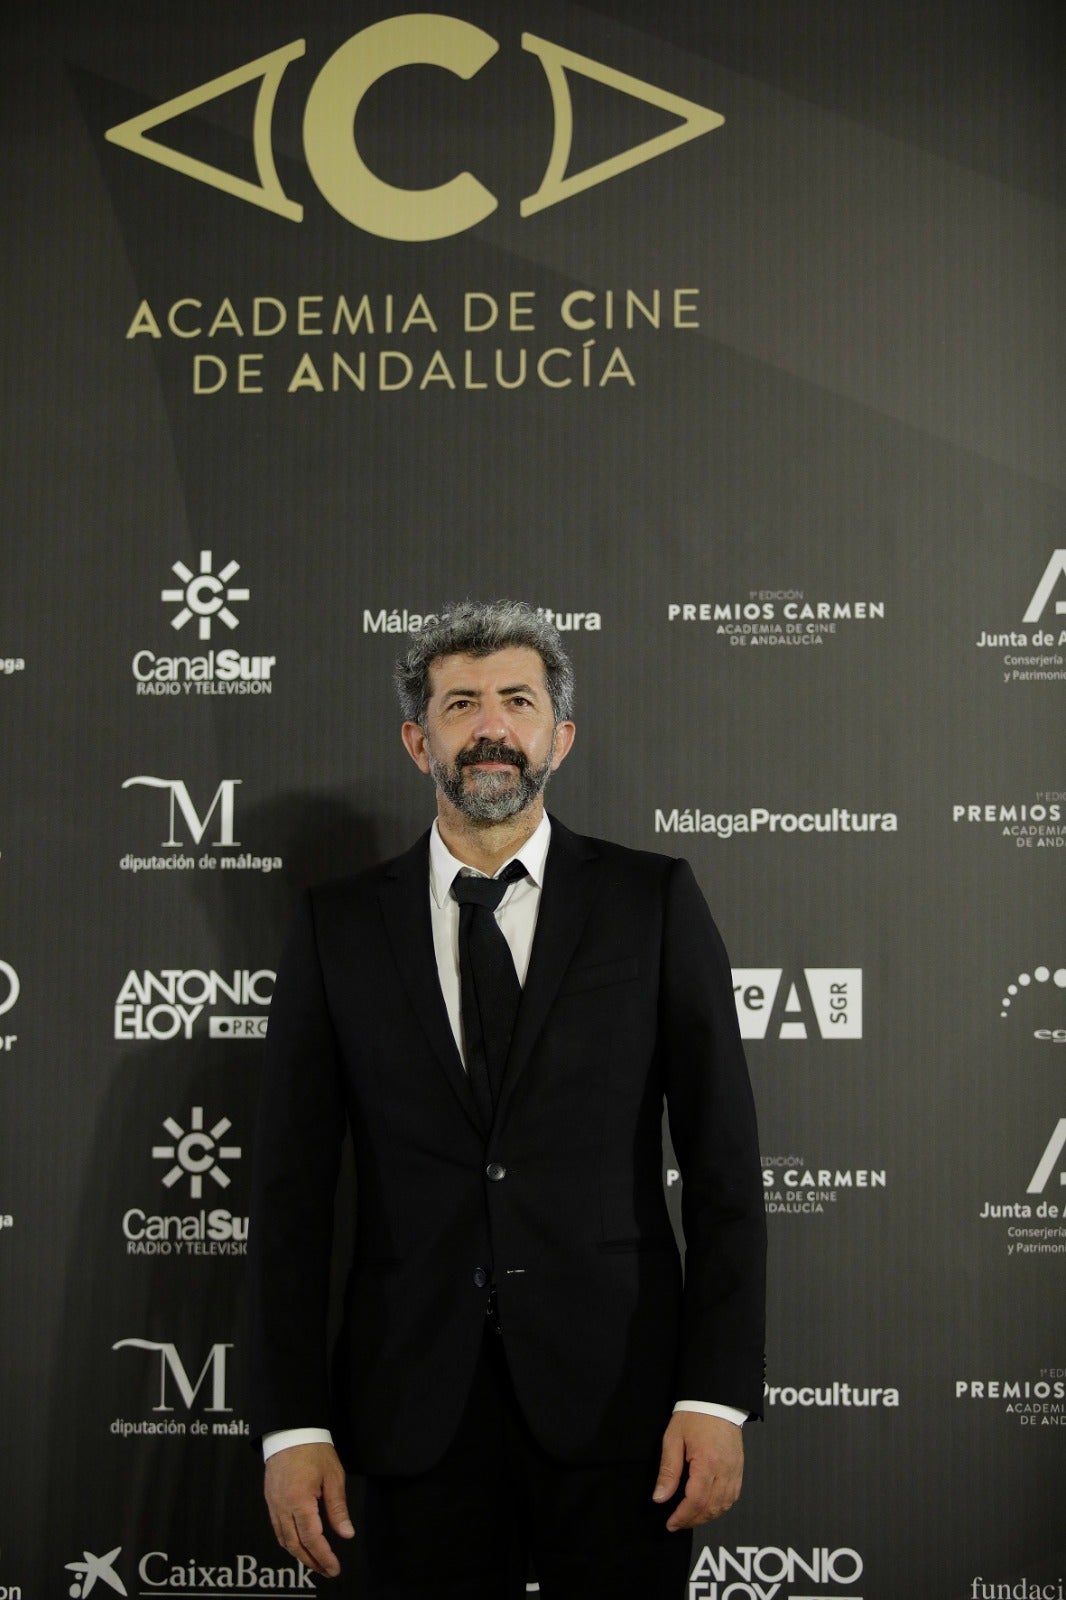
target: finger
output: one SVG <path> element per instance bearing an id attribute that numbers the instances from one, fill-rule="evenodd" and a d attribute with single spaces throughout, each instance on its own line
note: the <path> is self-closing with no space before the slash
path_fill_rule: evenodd
<path id="1" fill-rule="evenodd" d="M 292 1524 L 300 1549 L 292 1552 L 323 1576 L 334 1577 L 340 1572 L 340 1563 L 324 1536 L 318 1511 L 293 1513 Z"/>
<path id="2" fill-rule="evenodd" d="M 339 1475 L 327 1480 L 323 1485 L 322 1499 L 328 1522 L 336 1534 L 343 1538 L 348 1539 L 354 1536 L 355 1531 L 348 1512 L 344 1478 Z"/>
<path id="3" fill-rule="evenodd" d="M 671 1515 L 666 1524 L 668 1531 L 692 1528 L 716 1519 L 730 1509 L 738 1497 L 739 1488 L 717 1478 L 705 1479 L 694 1478 L 690 1475 L 684 1497 Z"/>
<path id="4" fill-rule="evenodd" d="M 660 1503 L 670 1499 L 677 1490 L 684 1462 L 684 1447 L 682 1437 L 668 1433 L 664 1437 L 661 1457 L 656 1484 L 652 1495 L 653 1501 Z"/>

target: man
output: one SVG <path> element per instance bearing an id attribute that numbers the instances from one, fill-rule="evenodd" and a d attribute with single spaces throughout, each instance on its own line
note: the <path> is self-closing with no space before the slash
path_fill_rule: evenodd
<path id="1" fill-rule="evenodd" d="M 434 827 L 404 857 L 304 898 L 280 966 L 268 1035 L 252 1212 L 253 1429 L 264 1436 L 267 1499 L 278 1540 L 315 1571 L 332 1577 L 340 1567 L 323 1529 L 351 1538 L 341 1461 L 367 1479 L 362 1539 L 372 1595 L 500 1600 L 523 1594 L 530 1553 L 544 1600 L 681 1596 L 690 1555 L 682 1531 L 727 1511 L 741 1489 L 743 1420 L 761 1410 L 765 1225 L 753 1106 L 737 1026 L 728 960 L 688 864 L 574 835 L 544 814 L 543 787 L 573 746 L 572 670 L 554 628 L 521 603 L 461 604 L 417 636 L 397 671 L 406 751 L 437 788 Z M 340 1143 L 351 1126 L 358 1193 L 356 1238 L 331 1380 L 325 1350 L 332 1213 Z M 685 1285 L 662 1191 L 661 1121 L 664 1099 L 683 1177 Z"/>

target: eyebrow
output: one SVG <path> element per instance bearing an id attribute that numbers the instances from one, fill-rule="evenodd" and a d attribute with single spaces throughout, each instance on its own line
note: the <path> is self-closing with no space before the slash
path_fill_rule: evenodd
<path id="1" fill-rule="evenodd" d="M 502 687 L 497 692 L 503 695 L 507 695 L 521 692 L 536 696 L 542 692 L 532 685 L 522 683 Z M 442 692 L 443 698 L 447 699 L 457 696 L 476 698 L 483 692 L 472 688 L 454 687 Z"/>

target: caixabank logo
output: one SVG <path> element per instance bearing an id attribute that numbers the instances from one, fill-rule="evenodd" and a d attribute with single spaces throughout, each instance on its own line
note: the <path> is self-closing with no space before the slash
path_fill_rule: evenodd
<path id="1" fill-rule="evenodd" d="M 862 968 L 809 967 L 801 968 L 732 968 L 733 986 L 741 1037 L 754 1040 L 858 1040 L 863 1036 L 863 977 Z"/>
<path id="2" fill-rule="evenodd" d="M 1066 683 L 1066 548 L 1053 550 L 1037 581 L 1018 625 L 982 629 L 974 647 L 999 665 L 1003 684 Z"/>
<path id="3" fill-rule="evenodd" d="M 176 1555 L 167 1549 L 125 1553 L 120 1544 L 100 1555 L 84 1549 L 80 1558 L 65 1563 L 65 1570 L 75 1575 L 67 1591 L 73 1600 L 84 1600 L 99 1587 L 98 1600 L 107 1590 L 122 1596 L 158 1596 L 160 1600 L 188 1600 L 188 1596 L 232 1595 L 235 1591 L 251 1600 L 315 1593 L 311 1571 L 299 1564 L 276 1566 L 249 1552 L 232 1553 L 222 1557 Z"/>
<path id="4" fill-rule="evenodd" d="M 496 210 L 500 201 L 472 172 L 464 171 L 433 187 L 402 188 L 378 173 L 361 148 L 356 120 L 361 107 L 384 77 L 417 67 L 433 67 L 468 82 L 484 70 L 501 49 L 501 42 L 481 27 L 451 15 L 418 13 L 386 17 L 350 37 L 322 64 L 307 96 L 303 117 L 303 147 L 308 170 L 322 198 L 349 224 L 392 241 L 421 242 L 444 239 L 478 226 Z M 519 201 L 518 212 L 525 219 L 723 125 L 722 114 L 526 31 L 516 41 L 509 27 L 507 49 L 519 48 L 540 60 L 553 114 L 552 135 L 539 188 Z M 276 165 L 273 130 L 274 108 L 287 68 L 306 53 L 306 41 L 300 38 L 192 88 L 107 131 L 110 143 L 296 224 L 303 220 L 304 207 L 285 194 Z M 663 111 L 669 125 L 662 133 L 576 172 L 567 172 L 575 128 L 570 75 L 579 75 Z M 258 83 L 251 132 L 258 183 L 193 158 L 154 137 L 155 131 L 226 94 Z"/>
<path id="5" fill-rule="evenodd" d="M 225 558 L 216 571 L 214 552 L 201 549 L 195 568 L 181 558 L 171 565 L 174 582 L 160 590 L 160 599 L 169 608 L 171 627 L 191 643 L 174 652 L 144 648 L 135 650 L 130 664 L 137 695 L 159 698 L 201 696 L 262 696 L 271 694 L 276 655 L 248 653 L 220 642 L 240 626 L 243 605 L 250 600 L 250 590 L 243 581 L 239 585 L 233 581 L 241 570 L 239 561 Z"/>
<path id="6" fill-rule="evenodd" d="M 231 1120 L 225 1116 L 207 1117 L 202 1106 L 192 1106 L 182 1119 L 168 1115 L 161 1126 L 166 1139 L 151 1146 L 151 1159 L 162 1167 L 159 1179 L 162 1188 L 172 1197 L 172 1209 L 164 1209 L 161 1203 L 128 1207 L 123 1213 L 121 1229 L 125 1254 L 140 1257 L 193 1257 L 244 1256 L 247 1246 L 248 1218 L 209 1200 L 227 1197 L 234 1165 L 242 1159 L 242 1147 L 233 1141 Z M 193 1209 L 178 1204 L 182 1201 L 208 1202 Z"/>
<path id="7" fill-rule="evenodd" d="M 130 969 L 121 985 L 114 1006 L 114 1037 L 118 1040 L 145 1042 L 190 1041 L 206 1033 L 209 1038 L 227 1040 L 261 1039 L 266 1034 L 267 1012 L 272 997 L 275 974 L 271 969 L 235 969 L 224 974 L 212 969 L 167 968 L 156 971 Z"/>
<path id="8" fill-rule="evenodd" d="M 810 1548 L 747 1545 L 706 1547 L 699 1553 L 691 1571 L 688 1586 L 688 1600 L 814 1600 L 864 1600 L 859 1583 L 865 1570 L 862 1556 L 852 1547 L 827 1544 Z"/>
<path id="9" fill-rule="evenodd" d="M 266 874 L 282 869 L 283 857 L 242 848 L 236 833 L 236 790 L 243 784 L 240 778 L 221 778 L 209 799 L 196 803 L 184 778 L 142 774 L 129 777 L 121 785 L 124 791 L 136 790 L 155 791 L 160 798 L 151 800 L 151 815 L 164 835 L 159 841 L 161 853 L 126 852 L 119 862 L 121 870 L 131 872 L 251 871 Z M 147 804 L 141 806 L 145 833 L 150 825 Z M 195 853 L 205 842 L 207 848 Z"/>

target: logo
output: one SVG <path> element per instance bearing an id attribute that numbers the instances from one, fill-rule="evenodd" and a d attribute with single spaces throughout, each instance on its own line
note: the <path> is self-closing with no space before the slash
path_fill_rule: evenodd
<path id="1" fill-rule="evenodd" d="M 387 182 L 367 164 L 356 140 L 356 116 L 365 97 L 383 77 L 406 67 L 431 65 L 470 81 L 499 51 L 499 42 L 474 24 L 446 15 L 398 15 L 372 24 L 346 41 L 323 65 L 309 92 L 303 118 L 304 152 L 310 174 L 322 197 L 347 222 L 381 238 L 409 242 L 443 239 L 477 226 L 497 209 L 498 201 L 471 172 L 462 172 L 436 187 L 405 189 Z M 520 46 L 540 60 L 551 94 L 554 116 L 552 145 L 539 189 L 520 202 L 519 214 L 526 218 L 723 125 L 721 114 L 526 32 Z M 306 52 L 302 38 L 175 97 L 107 131 L 109 142 L 290 221 L 301 223 L 304 209 L 284 193 L 275 163 L 272 121 L 275 102 L 286 68 Z M 678 121 L 667 131 L 578 172 L 567 173 L 574 128 L 569 78 L 571 72 L 654 106 Z M 259 183 L 182 154 L 149 136 L 153 130 L 257 79 L 259 84 L 251 136 Z"/>
<path id="2" fill-rule="evenodd" d="M 1003 1414 L 1015 1417 L 1021 1426 L 1066 1427 L 1066 1367 L 1044 1367 L 1038 1377 L 1024 1378 L 960 1379 L 955 1382 L 955 1401 L 1002 1402 Z"/>
<path id="3" fill-rule="evenodd" d="M 747 1039 L 858 1039 L 862 1037 L 862 968 L 811 968 L 793 974 L 781 968 L 752 969 L 734 968 L 732 972 L 734 993 L 741 1036 Z"/>
<path id="4" fill-rule="evenodd" d="M 208 841 L 212 850 L 239 847 L 240 842 L 235 836 L 235 791 L 243 780 L 232 778 L 221 779 L 203 816 L 199 813 L 184 780 L 141 775 L 124 780 L 123 790 L 140 786 L 165 791 L 168 796 L 168 821 L 166 837 L 160 842 L 163 849 L 181 851 L 188 840 L 193 846 L 202 844 L 212 819 L 217 814 L 214 830 L 218 836 Z M 197 859 L 193 854 L 170 856 L 143 856 L 128 852 L 119 863 L 123 871 L 191 870 L 198 869 L 251 870 L 267 873 L 281 869 L 283 862 L 281 856 L 264 856 L 243 852 L 238 855 L 212 855 L 209 850 Z"/>
<path id="5" fill-rule="evenodd" d="M 161 655 L 149 649 L 137 649 L 130 664 L 137 694 L 150 696 L 213 695 L 269 695 L 272 691 L 272 672 L 277 660 L 275 655 L 245 655 L 233 647 L 210 648 L 201 654 Z M 161 601 L 179 607 L 171 619 L 171 628 L 180 631 L 195 619 L 198 641 L 209 642 L 216 622 L 231 632 L 238 627 L 240 619 L 232 607 L 250 599 L 250 589 L 233 585 L 230 580 L 240 571 L 240 563 L 230 559 L 216 574 L 211 550 L 199 552 L 199 570 L 195 572 L 183 561 L 174 562 L 171 569 L 181 581 L 181 588 L 163 588 Z"/>
<path id="6" fill-rule="evenodd" d="M 1066 790 L 1038 791 L 1033 801 L 958 803 L 952 806 L 953 825 L 994 827 L 1005 840 L 1012 841 L 1017 848 L 1066 848 Z"/>
<path id="7" fill-rule="evenodd" d="M 792 1547 L 749 1546 L 703 1548 L 690 1574 L 687 1600 L 810 1600 L 815 1593 L 819 1600 L 863 1600 L 854 1587 L 865 1569 L 861 1555 L 850 1547 L 819 1546 L 802 1552 Z"/>
<path id="8" fill-rule="evenodd" d="M 1048 1188 L 1055 1195 L 1066 1185 L 1066 1116 L 1059 1119 L 1038 1161 L 1027 1186 L 1025 1200 L 997 1202 L 986 1200 L 978 1214 L 980 1220 L 1005 1220 L 1010 1224 L 1005 1231 L 1008 1256 L 1057 1256 L 1066 1254 L 1066 1198 L 1061 1202 L 1048 1196 Z M 1019 1222 L 1027 1225 L 1014 1226 Z"/>
<path id="9" fill-rule="evenodd" d="M 231 630 L 238 626 L 238 617 L 229 609 L 230 603 L 246 602 L 250 596 L 249 589 L 229 587 L 229 581 L 239 570 L 239 562 L 229 561 L 216 576 L 212 570 L 212 551 L 200 551 L 199 571 L 195 574 L 180 560 L 172 565 L 172 570 L 182 581 L 184 587 L 177 589 L 163 589 L 161 597 L 164 602 L 177 603 L 181 608 L 172 619 L 172 627 L 179 631 L 195 616 L 198 620 L 198 637 L 202 642 L 211 639 L 212 620 L 218 620 Z"/>
<path id="10" fill-rule="evenodd" d="M 200 844 L 217 807 L 219 837 L 211 842 L 217 847 L 233 847 L 239 843 L 234 836 L 234 802 L 235 788 L 243 781 L 239 779 L 222 779 L 203 818 L 199 816 L 183 780 L 140 775 L 125 780 L 122 785 L 123 790 L 138 785 L 167 791 L 169 795 L 169 820 L 168 835 L 162 842 L 164 848 L 181 848 L 183 843 L 176 835 L 176 813 L 180 812 L 194 844 Z"/>
<path id="11" fill-rule="evenodd" d="M 730 646 L 758 648 L 820 646 L 843 629 L 840 625 L 856 622 L 881 621 L 885 616 L 885 602 L 862 599 L 836 600 L 808 600 L 800 589 L 750 590 L 747 599 L 671 602 L 667 606 L 667 622 L 713 624 L 715 635 Z"/>
<path id="12" fill-rule="evenodd" d="M 17 972 L 7 961 L 0 960 L 0 1015 L 5 1014 L 13 1008 L 19 997 L 20 991 L 20 983 Z"/>
<path id="13" fill-rule="evenodd" d="M 761 1160 L 765 1210 L 767 1214 L 816 1215 L 824 1213 L 826 1207 L 837 1205 L 841 1196 L 856 1191 L 887 1189 L 887 1169 L 813 1167 L 800 1155 L 763 1155 Z"/>
<path id="14" fill-rule="evenodd" d="M 1001 999 L 1000 1018 L 1004 1019 L 1010 1017 L 1012 1004 L 1020 995 L 1027 997 L 1040 992 L 1042 1002 L 1045 996 L 1040 987 L 1052 982 L 1059 990 L 1066 990 L 1066 967 L 1057 968 L 1054 972 L 1046 965 L 1035 966 L 1032 973 L 1022 972 L 1018 974 L 1015 981 L 1007 985 L 1006 992 Z M 1034 1029 L 1033 1037 L 1042 1042 L 1066 1043 L 1066 1027 L 1060 1023 L 1055 1026 Z"/>
<path id="15" fill-rule="evenodd" d="M 362 625 L 364 634 L 399 634 L 416 633 L 439 620 L 438 615 L 432 612 L 422 613 L 402 608 L 389 609 L 382 607 L 375 611 L 364 607 Z M 596 611 L 558 610 L 538 606 L 537 613 L 554 626 L 559 632 L 574 631 L 602 631 L 602 614 Z"/>
<path id="16" fill-rule="evenodd" d="M 202 1195 L 203 1174 L 207 1174 L 222 1188 L 229 1187 L 230 1179 L 218 1164 L 218 1160 L 238 1160 L 241 1156 L 241 1147 L 230 1145 L 223 1146 L 216 1143 L 231 1127 L 230 1119 L 223 1117 L 208 1131 L 203 1129 L 203 1107 L 193 1106 L 190 1116 L 190 1129 L 187 1133 L 173 1118 L 166 1118 L 163 1125 L 176 1143 L 152 1148 L 153 1159 L 171 1162 L 161 1181 L 165 1187 L 172 1188 L 184 1175 L 188 1177 L 190 1197 L 198 1200 Z"/>
<path id="17" fill-rule="evenodd" d="M 159 1399 L 153 1407 L 154 1417 L 140 1420 L 115 1419 L 110 1425 L 110 1433 L 125 1438 L 142 1435 L 191 1436 L 248 1435 L 247 1423 L 233 1416 L 233 1407 L 227 1403 L 227 1358 L 233 1343 L 222 1342 L 211 1345 L 197 1375 L 193 1378 L 176 1346 L 169 1342 L 130 1337 L 118 1341 L 111 1346 L 112 1351 L 139 1350 L 158 1357 Z M 203 1413 L 187 1417 L 172 1414 L 183 1409 L 187 1413 Z"/>
<path id="18" fill-rule="evenodd" d="M 82 1560 L 66 1563 L 66 1569 L 76 1574 L 75 1581 L 70 1585 L 69 1593 L 73 1600 L 85 1600 L 99 1581 L 122 1596 L 127 1596 L 128 1591 L 113 1566 L 121 1552 L 121 1545 L 98 1557 L 84 1550 Z"/>
<path id="19" fill-rule="evenodd" d="M 1023 682 L 1053 682 L 1066 680 L 1066 628 L 1053 619 L 1066 617 L 1066 548 L 1053 551 L 1021 619 L 1028 631 L 1014 628 L 1007 631 L 983 630 L 976 641 L 976 649 L 1001 652 L 1002 680 L 1005 684 Z"/>
<path id="20" fill-rule="evenodd" d="M 899 1390 L 895 1387 L 871 1386 L 860 1387 L 836 1380 L 826 1385 L 775 1386 L 764 1385 L 764 1396 L 767 1404 L 772 1407 L 780 1406 L 786 1408 L 895 1408 L 900 1404 Z"/>
<path id="21" fill-rule="evenodd" d="M 25 670 L 25 659 L 20 657 L 0 656 L 0 675 L 8 676 Z"/>
<path id="22" fill-rule="evenodd" d="M 266 1031 L 266 1012 L 271 1000 L 275 973 L 269 969 L 239 969 L 225 977 L 213 969 L 164 969 L 158 972 L 130 970 L 122 985 L 114 1006 L 114 1035 L 115 1039 L 164 1042 L 179 1037 L 187 1041 L 194 1037 L 194 1028 L 207 1013 L 223 1005 L 260 1008 L 262 1013 L 207 1015 L 208 1037 L 228 1039 L 262 1038 Z"/>
<path id="23" fill-rule="evenodd" d="M 174 1558 L 166 1551 L 153 1550 L 143 1554 L 136 1563 L 136 1576 L 142 1586 L 140 1594 L 156 1593 L 163 1600 L 183 1600 L 189 1594 L 240 1593 L 252 1600 L 276 1600 L 280 1597 L 314 1593 L 315 1587 L 311 1571 L 295 1562 L 290 1566 L 274 1567 L 245 1551 L 222 1561 L 206 1561 L 198 1557 Z M 83 1600 L 99 1581 L 124 1597 L 130 1592 L 115 1566 L 123 1550 L 119 1545 L 100 1558 L 85 1550 L 82 1561 L 68 1562 L 65 1569 L 78 1575 L 68 1591 L 73 1600 Z M 7 1591 L 11 1600 L 18 1600 L 17 1591 Z"/>
<path id="24" fill-rule="evenodd" d="M 656 807 L 654 815 L 654 832 L 659 833 L 701 833 L 712 834 L 724 841 L 741 834 L 769 833 L 792 834 L 825 834 L 898 832 L 898 815 L 892 811 L 854 812 L 838 806 L 827 812 L 811 813 L 776 812 L 760 807 L 737 813 L 716 813 L 693 807 L 683 809 L 675 807 L 668 813 Z"/>

